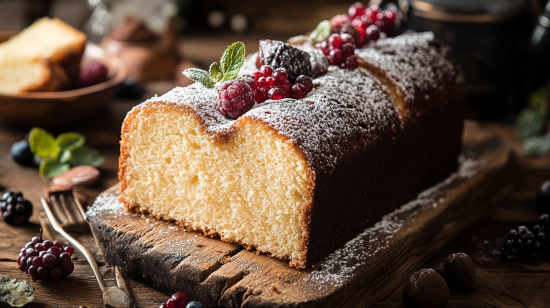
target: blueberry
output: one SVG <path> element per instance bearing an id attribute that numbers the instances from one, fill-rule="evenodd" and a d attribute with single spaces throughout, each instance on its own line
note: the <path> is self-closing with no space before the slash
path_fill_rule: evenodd
<path id="1" fill-rule="evenodd" d="M 550 214 L 550 180 L 545 182 L 544 182 L 537 193 L 536 198 L 536 202 L 541 213 L 546 214 L 544 213 Z"/>
<path id="2" fill-rule="evenodd" d="M 187 304 L 186 308 L 203 308 L 203 306 L 200 302 L 196 301 L 192 301 Z"/>
<path id="3" fill-rule="evenodd" d="M 33 166 L 34 164 L 34 156 L 32 152 L 31 151 L 29 143 L 25 140 L 21 140 L 13 144 L 11 148 L 11 154 L 14 161 L 20 165 L 25 166 Z"/>
<path id="4" fill-rule="evenodd" d="M 144 95 L 145 91 L 144 87 L 138 82 L 131 78 L 128 78 L 123 81 L 121 88 L 118 93 L 117 96 L 121 98 L 130 99 L 140 99 Z"/>

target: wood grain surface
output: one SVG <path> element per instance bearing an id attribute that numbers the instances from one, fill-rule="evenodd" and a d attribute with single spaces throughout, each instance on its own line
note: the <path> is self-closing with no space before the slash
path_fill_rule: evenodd
<path id="1" fill-rule="evenodd" d="M 471 177 L 449 179 L 445 189 L 435 190 L 441 193 L 427 205 L 423 196 L 419 197 L 421 206 L 414 206 L 393 216 L 392 221 L 397 225 L 375 226 L 346 247 L 332 254 L 312 268 L 301 271 L 291 268 L 287 264 L 218 240 L 205 237 L 193 232 L 186 232 L 172 223 L 158 220 L 137 214 L 126 213 L 118 201 L 118 185 L 100 195 L 88 213 L 90 224 L 100 250 L 107 263 L 119 265 L 134 279 L 167 293 L 183 291 L 206 306 L 245 307 L 329 306 L 342 307 L 369 307 L 384 298 L 401 285 L 408 276 L 465 228 L 481 217 L 489 207 L 512 191 L 515 183 L 517 168 L 515 157 L 510 148 L 493 133 L 472 122 L 467 122 L 464 138 L 464 152 L 481 163 Z"/>

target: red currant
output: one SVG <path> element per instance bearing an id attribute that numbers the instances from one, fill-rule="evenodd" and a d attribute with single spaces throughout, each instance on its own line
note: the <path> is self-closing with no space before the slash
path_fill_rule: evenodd
<path id="1" fill-rule="evenodd" d="M 285 94 L 283 90 L 279 88 L 273 88 L 269 90 L 268 95 L 269 99 L 276 100 L 277 100 L 281 99 L 285 97 Z"/>
<path id="2" fill-rule="evenodd" d="M 349 7 L 348 12 L 349 18 L 352 20 L 357 17 L 365 14 L 366 8 L 360 2 L 356 2 Z"/>

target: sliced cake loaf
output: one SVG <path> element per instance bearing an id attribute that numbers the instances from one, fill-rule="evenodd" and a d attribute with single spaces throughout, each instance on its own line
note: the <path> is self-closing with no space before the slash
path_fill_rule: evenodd
<path id="1" fill-rule="evenodd" d="M 5 84 L 0 87 L 1 93 L 13 94 L 36 91 L 56 91 L 68 86 L 69 82 L 77 77 L 81 59 L 86 45 L 86 35 L 58 19 L 45 17 L 40 19 L 17 35 L 0 44 L 0 83 Z"/>
<path id="2" fill-rule="evenodd" d="M 398 53 L 395 49 L 414 47 L 421 57 L 429 57 L 434 60 L 427 64 L 432 74 L 424 74 L 399 82 L 381 78 L 375 67 L 393 77 L 392 72 L 414 69 L 417 64 L 405 53 L 390 64 L 397 66 L 389 71 L 372 61 L 369 67 L 375 74 L 364 68 L 349 70 L 331 66 L 325 75 L 314 79 L 314 89 L 305 98 L 272 100 L 259 104 L 235 120 L 226 119 L 217 109 L 215 89 L 197 83 L 185 88 L 176 88 L 161 97 L 153 98 L 134 108 L 123 123 L 120 162 L 121 200 L 129 211 L 148 213 L 160 219 L 173 220 L 181 226 L 264 252 L 270 256 L 289 261 L 291 266 L 301 269 L 313 264 L 378 220 L 386 213 L 414 197 L 418 192 L 440 180 L 456 168 L 461 140 L 463 95 L 463 82 L 459 72 L 449 59 L 446 50 L 429 33 L 404 35 L 399 38 L 379 41 L 394 47 L 379 51 L 381 55 Z M 402 93 L 402 103 L 398 101 L 397 86 Z"/>

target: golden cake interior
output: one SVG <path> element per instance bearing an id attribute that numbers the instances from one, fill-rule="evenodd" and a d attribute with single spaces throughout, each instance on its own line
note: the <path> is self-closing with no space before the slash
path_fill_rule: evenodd
<path id="1" fill-rule="evenodd" d="M 284 137 L 265 125 L 254 125 L 249 118 L 243 117 L 237 122 L 235 135 L 230 138 L 219 138 L 206 132 L 196 116 L 192 112 L 167 105 L 158 104 L 155 108 L 137 108 L 130 114 L 123 127 L 121 178 L 123 189 L 123 199 L 127 207 L 167 220 L 174 220 L 187 228 L 220 235 L 223 240 L 253 246 L 259 250 L 272 253 L 274 257 L 300 259 L 302 251 L 303 231 L 301 217 L 302 209 L 308 201 L 308 191 L 311 179 L 306 162 L 302 154 Z"/>

